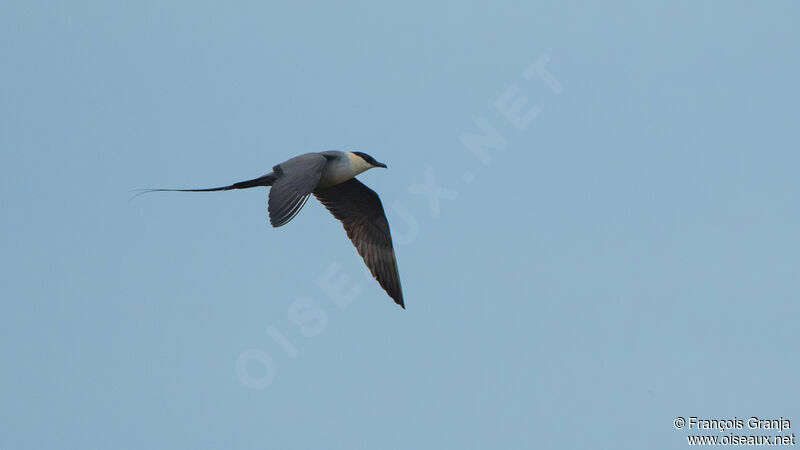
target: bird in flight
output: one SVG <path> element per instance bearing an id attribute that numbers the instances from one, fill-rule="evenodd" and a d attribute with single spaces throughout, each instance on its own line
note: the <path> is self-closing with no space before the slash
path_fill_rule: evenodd
<path id="1" fill-rule="evenodd" d="M 148 189 L 142 192 L 209 192 L 269 186 L 268 213 L 270 222 L 273 227 L 283 226 L 296 216 L 312 193 L 342 224 L 348 236 L 374 277 L 391 298 L 404 309 L 404 303 L 389 225 L 379 197 L 375 192 L 354 177 L 374 167 L 386 168 L 387 166 L 363 152 L 324 151 L 299 155 L 273 167 L 272 172 L 257 178 L 222 187 L 202 189 Z"/>

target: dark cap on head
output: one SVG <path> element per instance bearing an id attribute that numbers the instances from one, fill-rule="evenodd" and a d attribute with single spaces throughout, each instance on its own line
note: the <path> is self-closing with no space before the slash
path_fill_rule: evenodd
<path id="1" fill-rule="evenodd" d="M 374 158 L 367 154 L 362 152 L 351 152 L 356 155 L 357 155 L 363 159 L 365 161 L 371 165 L 377 167 L 386 168 L 386 165 L 375 160 Z"/>

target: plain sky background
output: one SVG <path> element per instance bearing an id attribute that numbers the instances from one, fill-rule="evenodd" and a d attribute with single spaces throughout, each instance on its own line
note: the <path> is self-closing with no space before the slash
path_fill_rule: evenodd
<path id="1" fill-rule="evenodd" d="M 799 129 L 800 8 L 796 2 L 575 2 L 410 2 L 388 6 L 366 2 L 14 1 L 0 2 L 0 353 L 0 449 L 293 449 L 686 448 L 686 432 L 673 429 L 675 416 L 790 418 L 800 431 L 798 295 L 800 291 Z M 259 176 L 293 155 L 329 149 L 366 151 L 390 167 L 359 177 L 382 196 L 392 228 L 407 307 L 404 312 L 370 279 L 339 223 L 313 199 L 287 227 L 268 227 L 265 189 L 205 194 L 149 194 L 129 203 L 132 189 L 148 187 L 212 187 Z M 481 132 L 478 123 L 489 123 L 507 144 L 485 165 L 461 142 L 461 135 Z M 275 375 L 263 390 L 249 387 L 235 369 L 243 353 L 271 358 Z M 316 282 L 332 266 L 362 290 L 344 310 Z M 508 91 L 541 111 L 528 126 L 517 130 L 494 105 Z M 328 320 L 308 328 L 289 312 L 304 297 Z M 560 88 L 556 93 L 540 77 L 524 78 L 525 69 L 541 57 Z M 436 206 L 419 190 L 427 175 L 447 193 Z M 250 377 L 270 376 L 263 360 L 243 364 Z"/>

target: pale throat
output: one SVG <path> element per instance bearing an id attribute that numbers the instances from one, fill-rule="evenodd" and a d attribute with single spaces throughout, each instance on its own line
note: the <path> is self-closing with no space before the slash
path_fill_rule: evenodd
<path id="1" fill-rule="evenodd" d="M 365 160 L 351 152 L 346 152 L 350 163 L 350 166 L 353 171 L 353 176 L 357 175 L 371 168 L 373 166 L 365 161 Z"/>
<path id="2" fill-rule="evenodd" d="M 358 156 L 348 152 L 346 152 L 347 160 L 341 159 L 329 164 L 325 167 L 318 183 L 317 187 L 322 188 L 328 187 L 345 182 L 373 167 Z"/>

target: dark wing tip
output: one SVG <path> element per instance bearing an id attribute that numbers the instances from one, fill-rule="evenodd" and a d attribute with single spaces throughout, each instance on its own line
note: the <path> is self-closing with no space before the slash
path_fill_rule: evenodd
<path id="1" fill-rule="evenodd" d="M 396 285 L 390 286 L 384 286 L 381 282 L 381 287 L 387 292 L 392 300 L 402 308 L 405 309 L 404 300 L 402 290 L 399 280 L 396 280 Z"/>

